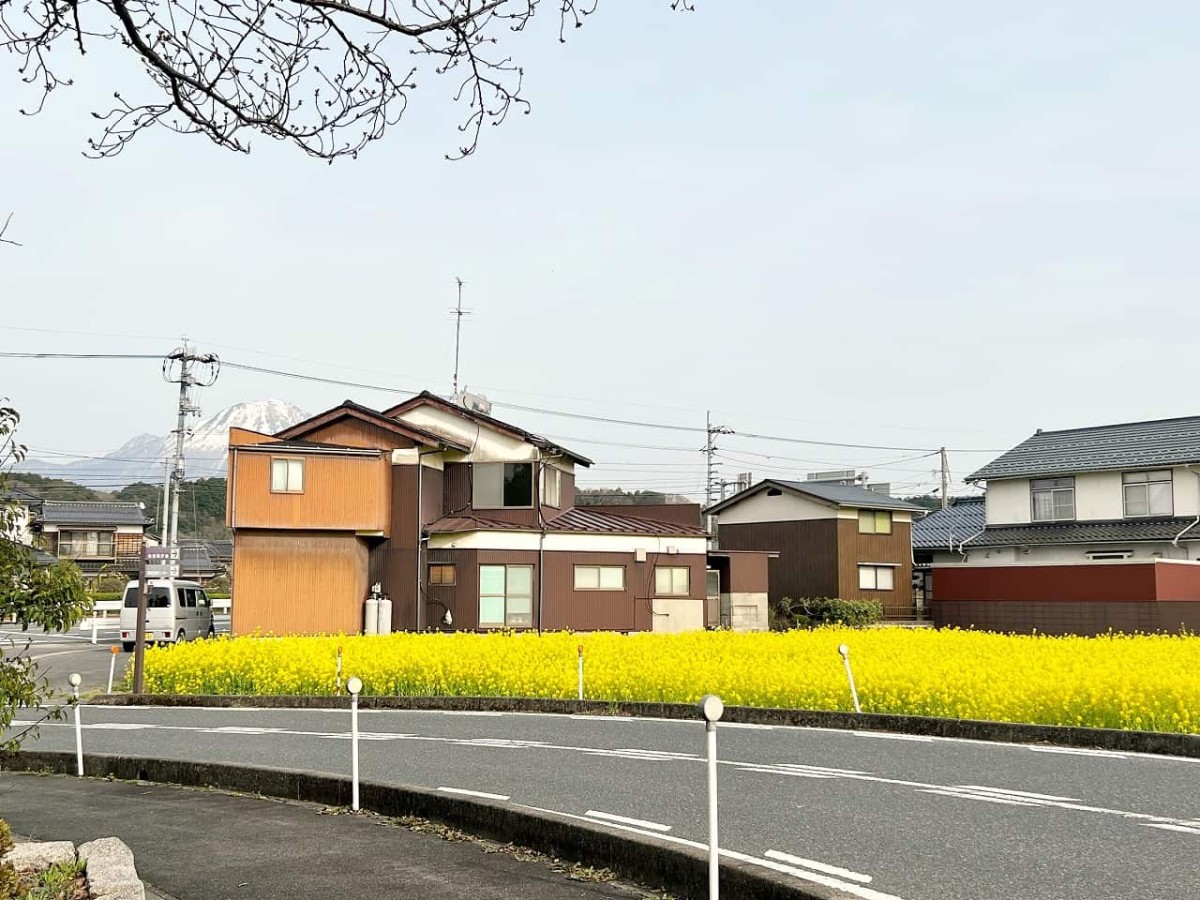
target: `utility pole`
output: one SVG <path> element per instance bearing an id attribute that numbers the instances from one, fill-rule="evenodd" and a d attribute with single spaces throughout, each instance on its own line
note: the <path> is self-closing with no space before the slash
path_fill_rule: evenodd
<path id="1" fill-rule="evenodd" d="M 164 478 L 157 523 L 159 527 L 162 545 L 166 547 L 167 539 L 166 529 L 169 506 L 170 482 L 170 457 L 164 454 Z"/>
<path id="2" fill-rule="evenodd" d="M 940 448 L 941 474 L 941 508 L 946 509 L 949 505 L 949 489 L 950 477 L 948 460 L 946 448 L 944 446 Z"/>
<path id="3" fill-rule="evenodd" d="M 706 442 L 704 451 L 706 458 L 706 506 L 711 506 L 724 496 L 724 489 L 718 480 L 718 474 L 716 470 L 719 465 L 714 458 L 718 448 L 715 441 L 717 435 L 732 434 L 734 430 L 722 425 L 713 426 L 711 419 L 711 411 L 706 411 Z"/>
<path id="4" fill-rule="evenodd" d="M 182 347 L 175 350 L 163 360 L 163 377 L 166 382 L 179 384 L 179 394 L 175 434 L 174 467 L 168 482 L 170 489 L 169 528 L 164 530 L 164 543 L 168 550 L 168 557 L 174 564 L 179 558 L 178 545 L 179 499 L 185 474 L 184 455 L 184 444 L 187 431 L 186 419 L 189 415 L 198 416 L 201 411 L 192 398 L 192 388 L 211 386 L 219 374 L 220 361 L 216 354 L 196 354 L 185 338 Z"/>
<path id="5" fill-rule="evenodd" d="M 453 381 L 453 394 L 456 399 L 459 392 L 459 370 L 461 323 L 464 315 L 469 315 L 471 311 L 462 309 L 462 290 L 465 282 L 460 278 L 456 277 L 457 287 L 457 306 L 451 310 L 455 317 L 455 351 Z"/>

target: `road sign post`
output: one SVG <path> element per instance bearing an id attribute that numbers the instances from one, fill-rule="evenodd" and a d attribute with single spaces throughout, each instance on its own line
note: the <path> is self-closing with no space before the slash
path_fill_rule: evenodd
<path id="1" fill-rule="evenodd" d="M 857 714 L 862 712 L 849 658 L 849 647 L 845 644 L 840 644 L 838 648 L 838 652 L 843 659 L 851 693 L 854 707 Z"/>
<path id="2" fill-rule="evenodd" d="M 150 550 L 159 550 L 164 548 L 143 547 L 139 562 L 136 626 L 136 630 L 134 636 L 134 668 L 132 688 L 133 694 L 141 694 L 143 690 L 144 666 L 145 635 L 147 612 L 147 583 L 148 555 Z"/>
<path id="3" fill-rule="evenodd" d="M 351 696 L 351 733 L 352 755 L 352 810 L 356 812 L 360 810 L 359 779 L 359 745 L 358 708 L 359 694 L 363 686 L 361 679 L 352 676 L 347 683 L 347 689 Z"/>
<path id="4" fill-rule="evenodd" d="M 108 678 L 107 693 L 111 694 L 112 692 L 115 670 L 116 661 L 119 648 L 114 645 L 111 649 L 111 653 L 110 670 Z"/>
<path id="5" fill-rule="evenodd" d="M 84 773 L 82 742 L 82 733 L 79 706 L 79 688 L 82 678 L 77 672 L 69 675 L 69 682 L 72 687 L 74 703 L 74 720 L 76 744 L 77 770 L 78 777 L 83 777 Z"/>

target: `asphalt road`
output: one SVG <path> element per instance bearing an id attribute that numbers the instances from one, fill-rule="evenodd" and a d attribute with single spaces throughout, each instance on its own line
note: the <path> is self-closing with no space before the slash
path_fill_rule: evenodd
<path id="1" fill-rule="evenodd" d="M 1001 900 L 1196 900 L 1200 893 L 1200 762 L 1170 757 L 783 727 L 723 725 L 719 728 L 721 849 L 763 866 L 782 866 L 795 877 L 834 886 L 864 900 Z M 487 796 L 671 840 L 704 843 L 706 832 L 702 724 L 663 720 L 486 713 L 363 711 L 362 778 Z M 84 707 L 85 752 L 138 754 L 302 769 L 342 775 L 349 774 L 348 711 L 319 711 Z M 73 750 L 71 725 L 50 725 L 33 747 Z"/>

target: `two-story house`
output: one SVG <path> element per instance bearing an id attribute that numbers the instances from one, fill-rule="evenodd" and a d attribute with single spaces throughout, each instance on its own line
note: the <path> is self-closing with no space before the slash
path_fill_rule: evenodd
<path id="1" fill-rule="evenodd" d="M 923 511 L 916 505 L 852 484 L 817 481 L 788 481 L 767 479 L 709 508 L 706 513 L 716 516 L 718 545 L 722 551 L 771 551 L 776 554 L 769 564 L 769 597 L 772 605 L 782 599 L 839 598 L 846 600 L 870 599 L 880 601 L 887 617 L 913 616 L 911 528 L 913 517 Z"/>
<path id="2" fill-rule="evenodd" d="M 984 528 L 959 543 L 956 551 L 933 566 L 933 611 L 937 623 L 995 629 L 1055 633 L 1096 633 L 1108 630 L 1175 630 L 1200 626 L 1200 445 L 1200 416 L 1037 433 L 970 476 L 967 481 L 987 484 Z"/>
<path id="3" fill-rule="evenodd" d="M 426 392 L 381 413 L 348 401 L 271 437 L 235 428 L 230 431 L 227 521 L 234 533 L 233 633 L 359 632 L 363 627 L 363 601 L 374 584 L 392 601 L 392 629 L 412 631 L 451 625 L 466 630 L 504 629 L 678 631 L 714 624 L 707 597 L 707 540 L 697 512 L 695 524 L 643 516 L 633 507 L 620 511 L 574 506 L 575 472 L 592 464 L 585 456 L 480 411 Z M 758 570 L 739 561 L 739 571 Z M 765 577 L 766 557 L 757 560 Z"/>
<path id="4" fill-rule="evenodd" d="M 134 502 L 104 501 L 57 501 L 45 500 L 32 526 L 38 534 L 35 544 L 41 549 L 57 557 L 73 560 L 87 577 L 96 577 L 102 570 L 117 573 L 130 578 L 136 577 L 146 527 L 149 523 L 142 504 Z"/>

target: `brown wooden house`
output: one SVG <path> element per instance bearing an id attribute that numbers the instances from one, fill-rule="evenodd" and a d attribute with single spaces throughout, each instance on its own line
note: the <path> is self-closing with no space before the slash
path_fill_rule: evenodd
<path id="1" fill-rule="evenodd" d="M 591 465 L 589 459 L 527 431 L 427 392 L 381 413 L 349 401 L 272 436 L 231 428 L 227 520 L 234 533 L 232 631 L 276 634 L 362 631 L 364 598 L 375 584 L 392 602 L 392 629 L 414 631 L 451 626 L 464 629 L 543 629 L 680 631 L 713 624 L 706 599 L 707 539 L 694 506 L 691 523 L 643 515 L 631 506 L 618 511 L 574 506 L 575 469 Z"/>
<path id="2" fill-rule="evenodd" d="M 914 515 L 923 511 L 913 504 L 853 485 L 813 481 L 803 482 L 766 480 L 709 508 L 706 513 L 717 517 L 718 545 L 722 551 L 748 550 L 775 551 L 779 554 L 769 564 L 769 599 L 773 605 L 784 597 L 796 600 L 810 598 L 873 599 L 881 602 L 886 616 L 903 617 L 913 615 L 911 523 Z"/>

